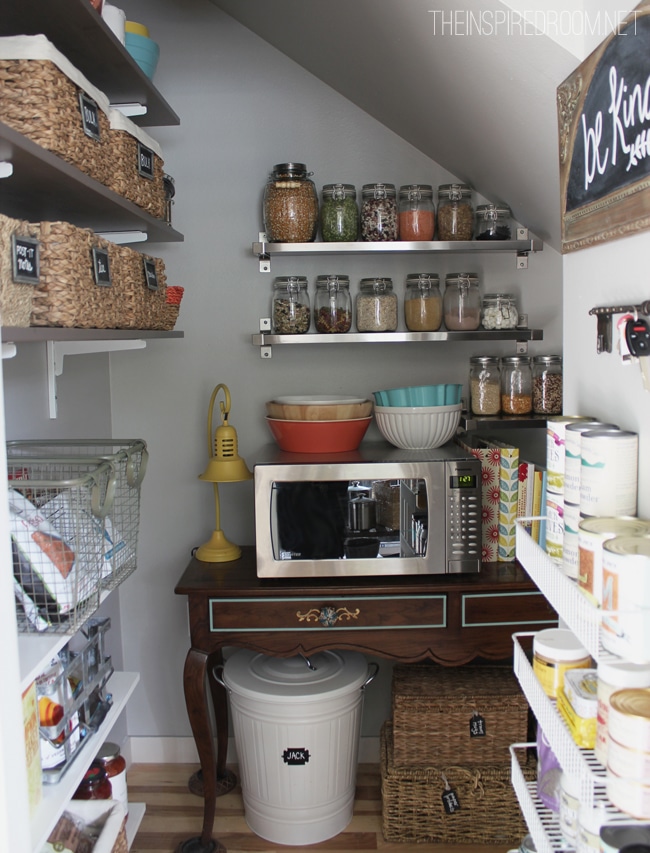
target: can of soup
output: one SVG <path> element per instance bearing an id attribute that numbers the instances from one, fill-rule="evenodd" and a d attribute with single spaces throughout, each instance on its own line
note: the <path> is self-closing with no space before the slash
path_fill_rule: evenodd
<path id="1" fill-rule="evenodd" d="M 650 535 L 650 522 L 635 517 L 626 516 L 620 517 L 584 518 L 579 522 L 579 562 L 578 585 L 585 595 L 595 604 L 600 605 L 602 601 L 603 569 L 603 546 L 606 541 L 619 536 L 632 537 L 641 537 Z"/>
<path id="2" fill-rule="evenodd" d="M 546 451 L 547 481 L 547 488 L 550 493 L 563 494 L 564 488 L 565 454 L 565 431 L 568 424 L 587 421 L 597 423 L 592 416 L 560 416 L 547 418 Z"/>
<path id="3" fill-rule="evenodd" d="M 636 662 L 650 662 L 650 620 L 646 617 L 650 603 L 650 535 L 640 536 L 621 536 L 608 540 L 603 544 L 602 563 L 602 623 L 601 640 L 604 647 L 615 654 Z"/>
<path id="4" fill-rule="evenodd" d="M 628 430 L 598 428 L 581 433 L 580 511 L 583 516 L 597 516 L 636 515 L 637 509 L 638 447 L 638 434 Z"/>
<path id="5" fill-rule="evenodd" d="M 567 424 L 565 430 L 565 458 L 564 481 L 564 500 L 569 503 L 580 504 L 581 455 L 581 437 L 584 432 L 593 429 L 619 429 L 617 425 L 602 422 L 594 419 Z"/>

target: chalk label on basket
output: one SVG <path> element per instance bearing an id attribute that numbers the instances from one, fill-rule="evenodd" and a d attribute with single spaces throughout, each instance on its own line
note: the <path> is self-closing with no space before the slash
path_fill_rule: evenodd
<path id="1" fill-rule="evenodd" d="M 308 750 L 304 748 L 288 748 L 283 753 L 283 761 L 289 765 L 304 765 L 309 762 L 310 755 Z"/>
<path id="2" fill-rule="evenodd" d="M 452 789 L 447 785 L 442 795 L 442 801 L 446 814 L 453 814 L 461 808 L 456 792 Z"/>
<path id="3" fill-rule="evenodd" d="M 97 103 L 91 98 L 81 91 L 79 93 L 79 101 L 82 120 L 82 127 L 85 134 L 90 137 L 98 141 L 100 140 L 99 111 Z"/>
<path id="4" fill-rule="evenodd" d="M 475 711 L 469 723 L 470 738 L 481 737 L 486 737 L 486 731 L 485 720 L 481 715 L 476 712 Z"/>
<path id="5" fill-rule="evenodd" d="M 140 175 L 149 179 L 154 179 L 154 152 L 150 149 L 138 142 L 137 151 L 138 162 L 137 163 L 137 170 Z"/>
<path id="6" fill-rule="evenodd" d="M 14 282 L 19 283 L 38 284 L 40 280 L 39 253 L 39 242 L 35 238 L 25 237 L 18 237 L 15 233 L 12 236 L 12 277 Z"/>
<path id="7" fill-rule="evenodd" d="M 158 290 L 158 281 L 155 261 L 151 259 L 145 258 L 143 259 L 145 276 L 147 286 L 149 290 Z"/>
<path id="8" fill-rule="evenodd" d="M 108 287 L 112 284 L 108 251 L 93 246 L 92 253 L 94 277 L 97 286 Z"/>

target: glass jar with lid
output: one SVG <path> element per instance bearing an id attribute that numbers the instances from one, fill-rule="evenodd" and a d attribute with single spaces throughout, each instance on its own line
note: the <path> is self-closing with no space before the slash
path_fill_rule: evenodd
<path id="1" fill-rule="evenodd" d="M 73 795 L 73 799 L 87 800 L 96 799 L 112 799 L 112 786 L 109 778 L 103 765 L 100 761 L 93 761 Z"/>
<path id="2" fill-rule="evenodd" d="M 352 307 L 349 286 L 349 277 L 345 275 L 318 275 L 316 281 L 316 289 L 314 303 L 314 318 L 316 331 L 320 333 L 345 333 L 350 330 L 352 322 Z"/>
<path id="3" fill-rule="evenodd" d="M 490 204 L 478 205 L 476 209 L 476 225 L 475 234 L 477 240 L 509 240 L 511 237 L 511 212 L 509 207 L 504 204 Z"/>
<path id="4" fill-rule="evenodd" d="M 411 331 L 437 331 L 442 323 L 442 298 L 439 286 L 439 275 L 431 273 L 414 273 L 407 275 L 404 305 L 404 318 L 407 329 Z"/>
<path id="5" fill-rule="evenodd" d="M 432 241 L 435 233 L 435 211 L 433 199 L 433 189 L 431 185 L 423 185 L 416 184 L 400 186 L 398 204 L 398 227 L 399 239 L 403 241 Z"/>
<path id="6" fill-rule="evenodd" d="M 502 413 L 510 415 L 524 415 L 532 413 L 532 382 L 531 359 L 527 356 L 518 355 L 501 358 L 501 407 Z"/>
<path id="7" fill-rule="evenodd" d="M 513 294 L 503 293 L 490 293 L 484 295 L 482 303 L 482 327 L 489 330 L 498 329 L 514 329 L 517 325 L 519 316 L 515 298 Z"/>
<path id="8" fill-rule="evenodd" d="M 375 241 L 394 241 L 398 239 L 398 216 L 395 185 L 388 183 L 363 184 L 362 191 L 362 200 L 360 218 L 362 241 L 370 242 Z"/>
<path id="9" fill-rule="evenodd" d="M 273 333 L 278 334 L 302 334 L 309 331 L 311 317 L 309 297 L 306 277 L 300 276 L 282 276 L 275 279 L 273 284 L 272 317 Z"/>
<path id="10" fill-rule="evenodd" d="M 532 361 L 533 401 L 533 412 L 537 414 L 556 415 L 562 413 L 563 391 L 562 358 L 558 355 L 542 355 L 534 357 Z"/>
<path id="11" fill-rule="evenodd" d="M 471 240 L 474 228 L 474 209 L 472 199 L 472 189 L 468 184 L 454 183 L 441 185 L 438 188 L 438 239 L 442 241 L 448 241 Z"/>
<path id="12" fill-rule="evenodd" d="M 447 330 L 456 331 L 475 330 L 479 328 L 481 320 L 481 300 L 479 290 L 479 280 L 477 274 L 465 272 L 447 274 L 445 280 L 445 289 L 443 299 L 444 322 Z"/>
<path id="13" fill-rule="evenodd" d="M 118 744 L 111 742 L 105 742 L 96 755 L 96 760 L 101 763 L 111 784 L 112 794 L 112 798 L 121 802 L 124 807 L 126 813 L 128 816 L 128 793 L 126 775 L 126 760 L 121 754 L 120 749 Z"/>
<path id="14" fill-rule="evenodd" d="M 321 233 L 324 242 L 353 242 L 358 239 L 359 225 L 359 213 L 356 190 L 352 184 L 338 184 L 324 184 L 322 191 L 322 199 L 320 211 Z"/>
<path id="15" fill-rule="evenodd" d="M 363 278 L 360 283 L 360 289 L 356 297 L 356 323 L 358 332 L 377 332 L 396 331 L 398 323 L 398 310 L 397 297 L 393 290 L 393 284 L 391 278 Z"/>
<path id="16" fill-rule="evenodd" d="M 493 416 L 499 414 L 501 407 L 501 392 L 500 361 L 498 357 L 476 356 L 470 358 L 470 401 L 472 414 L 483 416 Z"/>
<path id="17" fill-rule="evenodd" d="M 315 186 L 305 165 L 301 163 L 285 163 L 274 165 L 272 173 L 265 187 L 263 202 L 263 217 L 266 239 L 270 242 L 285 242 L 290 243 L 314 241 L 318 227 L 319 213 L 318 199 Z"/>

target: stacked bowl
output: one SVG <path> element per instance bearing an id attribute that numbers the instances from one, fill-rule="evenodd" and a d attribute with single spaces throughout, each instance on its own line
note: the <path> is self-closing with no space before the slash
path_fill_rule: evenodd
<path id="1" fill-rule="evenodd" d="M 329 453 L 350 451 L 358 448 L 372 420 L 373 400 L 357 397 L 325 396 L 311 397 L 285 396 L 266 402 L 267 423 L 274 438 L 281 449 L 288 452 L 307 453 Z"/>
<path id="2" fill-rule="evenodd" d="M 460 421 L 462 384 L 446 384 L 404 387 L 373 392 L 376 404 L 375 413 L 378 428 L 385 439 L 398 448 L 416 450 L 437 448 L 449 441 L 455 433 Z"/>

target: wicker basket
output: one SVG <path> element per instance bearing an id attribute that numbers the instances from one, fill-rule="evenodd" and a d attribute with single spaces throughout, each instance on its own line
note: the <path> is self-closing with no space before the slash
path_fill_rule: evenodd
<path id="1" fill-rule="evenodd" d="M 451 764 L 499 765 L 508 764 L 510 743 L 527 741 L 528 705 L 510 666 L 471 665 L 458 667 L 447 667 L 436 664 L 417 665 L 398 665 L 393 669 L 392 703 L 394 749 L 393 760 L 396 767 L 443 766 Z"/>
<path id="2" fill-rule="evenodd" d="M 116 246 L 116 253 L 120 260 L 120 278 L 116 282 L 116 294 L 118 301 L 118 316 L 116 328 L 125 329 L 161 329 L 163 311 L 166 304 L 166 278 L 164 261 L 159 258 L 151 258 L 124 246 Z M 158 288 L 155 290 L 150 289 L 147 284 L 144 264 L 145 259 L 155 263 Z"/>
<path id="3" fill-rule="evenodd" d="M 116 109 L 111 109 L 109 114 L 111 143 L 114 167 L 109 180 L 110 189 L 137 205 L 155 218 L 166 219 L 167 207 L 164 183 L 163 162 L 159 146 L 154 140 Z M 150 174 L 143 174 L 139 167 L 139 157 L 141 144 L 147 149 L 152 159 Z"/>
<path id="4" fill-rule="evenodd" d="M 385 841 L 461 844 L 496 844 L 517 847 L 527 830 L 511 783 L 509 762 L 499 766 L 442 764 L 437 768 L 403 768 L 394 766 L 392 730 L 390 723 L 385 723 L 381 730 L 382 830 Z M 459 808 L 448 814 L 443 802 L 443 794 L 451 792 L 455 795 Z M 535 762 L 531 760 L 521 767 L 526 780 L 533 781 L 536 774 Z"/>
<path id="5" fill-rule="evenodd" d="M 112 171 L 110 140 L 109 109 L 107 97 L 90 84 L 43 35 L 13 37 L 0 39 L 0 120 L 42 147 L 48 150 L 103 184 L 107 185 Z M 99 128 L 99 140 L 90 136 L 84 131 L 79 97 L 81 91 L 97 104 L 97 117 Z"/>
<path id="6" fill-rule="evenodd" d="M 16 220 L 0 214 L 0 309 L 3 326 L 14 327 L 28 327 L 30 323 L 33 295 L 35 288 L 34 284 L 14 282 L 13 277 L 12 238 L 14 234 L 20 237 L 33 237 L 38 238 L 38 228 L 24 221 Z"/>

